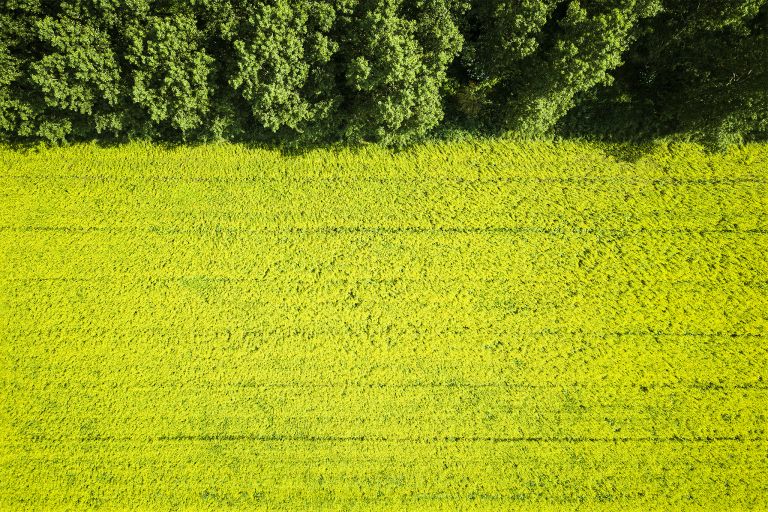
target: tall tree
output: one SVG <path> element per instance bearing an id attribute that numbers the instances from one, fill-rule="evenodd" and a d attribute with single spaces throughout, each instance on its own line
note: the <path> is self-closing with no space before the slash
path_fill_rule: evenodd
<path id="1" fill-rule="evenodd" d="M 691 133 L 699 137 L 721 144 L 739 140 L 742 136 L 757 132 L 768 132 L 768 0 L 710 0 L 706 2 L 692 2 L 681 0 L 666 0 L 664 13 L 649 24 L 647 35 L 632 49 L 628 64 L 635 69 L 629 86 L 638 98 L 648 98 L 660 114 L 655 123 L 668 125 L 670 130 Z"/>
<path id="2" fill-rule="evenodd" d="M 447 66 L 460 51 L 462 39 L 453 17 L 452 4 L 443 0 L 363 0 L 349 3 L 343 11 L 339 28 L 346 36 L 343 40 L 341 56 L 344 69 L 344 102 L 342 114 L 346 121 L 343 135 L 350 140 L 368 140 L 391 144 L 403 144 L 422 136 L 439 123 L 443 116 L 441 88 L 446 79 Z"/>
<path id="3" fill-rule="evenodd" d="M 38 36 L 46 50 L 42 58 L 32 63 L 30 79 L 35 86 L 46 106 L 46 115 L 54 119 L 61 119 L 67 130 L 74 128 L 84 135 L 94 130 L 97 134 L 109 129 L 118 130 L 122 127 L 114 110 L 120 100 L 122 83 L 120 72 L 109 36 L 93 18 L 84 22 L 65 15 L 57 17 L 46 17 L 37 22 Z"/>
<path id="4" fill-rule="evenodd" d="M 314 139 L 326 134 L 327 124 L 339 101 L 335 83 L 335 75 L 331 60 L 338 47 L 331 34 L 335 20 L 335 11 L 331 2 L 311 0 L 273 0 L 255 3 L 242 0 L 233 0 L 231 7 L 237 14 L 237 22 L 222 28 L 223 37 L 232 44 L 234 67 L 230 72 L 229 85 L 240 94 L 250 107 L 255 120 L 263 127 L 273 132 L 289 130 L 295 134 L 301 134 Z"/>
<path id="5" fill-rule="evenodd" d="M 32 61 L 40 57 L 41 51 L 36 43 L 37 28 L 36 23 L 43 16 L 44 10 L 39 0 L 7 0 L 0 4 L 0 134 L 6 138 L 12 137 L 23 138 L 44 136 L 39 130 L 39 116 L 44 103 L 33 91 L 34 86 L 29 79 L 29 67 Z"/>
<path id="6" fill-rule="evenodd" d="M 485 90 L 495 123 L 503 129 L 529 136 L 539 136 L 548 132 L 574 105 L 579 94 L 612 79 L 610 72 L 622 64 L 622 56 L 635 36 L 634 28 L 640 19 L 655 15 L 660 8 L 659 0 L 616 0 L 524 1 L 492 0 L 478 3 L 470 18 L 473 25 L 466 30 L 472 38 L 468 43 L 464 58 L 471 79 L 486 84 Z"/>
<path id="7" fill-rule="evenodd" d="M 213 59 L 205 51 L 202 35 L 192 14 L 187 12 L 179 12 L 169 16 L 150 14 L 143 19 L 137 19 L 127 30 L 128 47 L 126 56 L 130 81 L 128 85 L 132 101 L 137 105 L 145 121 L 143 131 L 150 133 L 171 134 L 176 133 L 186 138 L 204 124 L 210 107 L 210 88 L 209 77 L 212 71 Z"/>

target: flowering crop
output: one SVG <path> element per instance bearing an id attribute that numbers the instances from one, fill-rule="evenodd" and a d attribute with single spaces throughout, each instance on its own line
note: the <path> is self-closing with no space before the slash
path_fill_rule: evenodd
<path id="1" fill-rule="evenodd" d="M 597 510 L 748 509 L 768 501 L 767 423 L 768 403 L 768 145 L 751 145 L 714 155 L 692 145 L 660 144 L 643 154 L 625 154 L 620 147 L 589 144 L 497 141 L 425 145 L 395 154 L 381 149 L 327 149 L 293 155 L 226 144 L 174 149 L 135 144 L 113 149 L 84 146 L 28 152 L 0 149 L 0 461 L 0 509 L 235 509 L 560 510 L 581 506 Z"/>

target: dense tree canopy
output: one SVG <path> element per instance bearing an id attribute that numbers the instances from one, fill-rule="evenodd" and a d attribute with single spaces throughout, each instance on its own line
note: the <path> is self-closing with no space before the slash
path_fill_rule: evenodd
<path id="1" fill-rule="evenodd" d="M 183 141 L 212 139 L 377 142 L 395 146 L 415 141 L 444 126 L 536 137 L 560 133 L 622 137 L 682 133 L 722 143 L 768 134 L 768 0 L 448 0 L 62 0 L 4 0 L 0 6 L 0 137 L 12 141 L 146 138 Z"/>

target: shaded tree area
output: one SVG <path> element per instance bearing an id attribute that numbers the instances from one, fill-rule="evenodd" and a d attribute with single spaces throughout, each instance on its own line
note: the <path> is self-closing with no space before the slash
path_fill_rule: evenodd
<path id="1" fill-rule="evenodd" d="M 719 144 L 766 136 L 768 123 L 768 0 L 454 0 L 63 0 L 4 0 L 0 9 L 0 135 L 10 141 L 126 140 L 139 138 L 174 141 L 218 140 L 291 141 L 298 144 L 369 141 L 398 146 L 418 140 L 448 126 L 485 133 L 538 137 L 560 134 L 629 139 L 679 132 Z"/>

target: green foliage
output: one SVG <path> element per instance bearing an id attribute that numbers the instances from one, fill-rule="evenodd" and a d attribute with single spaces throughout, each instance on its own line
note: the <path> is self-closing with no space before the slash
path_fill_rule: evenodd
<path id="1" fill-rule="evenodd" d="M 126 57 L 131 76 L 130 93 L 134 103 L 142 109 L 152 124 L 148 130 L 156 129 L 160 131 L 171 129 L 177 130 L 183 137 L 203 124 L 209 108 L 209 79 L 213 58 L 207 54 L 202 46 L 201 35 L 192 16 L 185 14 L 178 14 L 172 17 L 162 17 L 151 15 L 130 27 L 127 37 L 130 42 Z"/>
<path id="2" fill-rule="evenodd" d="M 96 132 L 101 132 L 108 128 L 119 130 L 122 126 L 113 111 L 121 96 L 121 80 L 119 67 L 108 34 L 96 27 L 66 17 L 58 19 L 47 17 L 38 22 L 39 38 L 51 48 L 40 60 L 31 64 L 31 81 L 37 86 L 49 113 L 61 112 L 79 114 L 78 119 L 91 115 Z"/>
<path id="3" fill-rule="evenodd" d="M 363 0 L 345 20 L 344 31 L 349 35 L 343 56 L 345 65 L 346 91 L 344 114 L 348 120 L 344 135 L 351 140 L 371 140 L 398 145 L 423 136 L 442 120 L 441 88 L 446 79 L 447 66 L 461 48 L 461 38 L 447 4 L 440 0 L 405 2 L 401 0 Z"/>
<path id="4" fill-rule="evenodd" d="M 569 3 L 566 15 L 559 23 L 559 33 L 552 49 L 533 62 L 533 78 L 520 88 L 516 103 L 507 119 L 507 127 L 534 136 L 550 130 L 559 119 L 563 117 L 574 104 L 576 94 L 589 90 L 600 83 L 610 83 L 609 71 L 618 67 L 622 62 L 622 54 L 631 40 L 631 30 L 640 16 L 653 11 L 644 1 L 622 1 L 610 2 L 607 9 L 591 14 L 576 1 Z"/>
<path id="5" fill-rule="evenodd" d="M 306 143 L 342 141 L 404 145 L 446 128 L 539 137 L 553 134 L 592 135 L 610 138 L 679 133 L 720 144 L 768 135 L 768 0 L 715 0 L 695 3 L 684 0 L 395 0 L 68 0 L 61 2 L 7 0 L 0 5 L 0 134 L 4 139 L 61 141 L 100 138 L 151 138 L 171 140 L 238 139 Z"/>
<path id="6" fill-rule="evenodd" d="M 632 30 L 639 18 L 655 14 L 659 6 L 656 0 L 626 0 L 595 2 L 508 2 L 500 0 L 484 6 L 475 13 L 479 37 L 465 57 L 472 74 L 481 81 L 494 83 L 495 97 L 488 108 L 501 110 L 498 121 L 501 128 L 529 136 L 545 135 L 574 105 L 577 95 L 612 79 L 608 72 L 622 64 L 622 55 L 633 38 Z"/>
<path id="7" fill-rule="evenodd" d="M 493 0 L 486 2 L 475 2 L 474 8 L 470 13 L 470 22 L 472 26 L 472 32 L 477 34 L 475 39 L 470 39 L 465 46 L 462 58 L 472 75 L 482 81 L 492 81 L 494 77 L 508 78 L 512 75 L 522 59 L 531 55 L 539 49 L 539 34 L 557 4 L 557 0 Z"/>
<path id="8" fill-rule="evenodd" d="M 38 54 L 33 43 L 35 36 L 35 22 L 42 14 L 39 0 L 7 0 L 4 4 L 0 4 L 0 136 L 7 137 L 12 136 L 22 138 L 34 135 L 35 127 L 36 108 L 33 103 L 41 104 L 29 91 L 33 88 L 28 79 L 29 64 Z"/>
<path id="9" fill-rule="evenodd" d="M 764 0 L 712 0 L 700 6 L 679 0 L 667 2 L 665 16 L 655 20 L 647 37 L 631 56 L 633 65 L 639 68 L 639 73 L 648 78 L 649 84 L 643 92 L 654 101 L 657 110 L 662 112 L 673 129 L 694 134 L 718 144 L 736 140 L 753 132 L 768 132 L 768 2 Z"/>
<path id="10" fill-rule="evenodd" d="M 237 6 L 237 11 L 245 15 L 234 33 L 227 34 L 233 45 L 236 67 L 229 81 L 230 85 L 241 94 L 251 107 L 254 118 L 264 127 L 274 132 L 286 127 L 299 133 L 326 120 L 338 102 L 334 81 L 334 75 L 330 62 L 339 45 L 329 37 L 335 18 L 334 8 L 329 3 L 317 1 L 302 1 L 276 0 L 262 3 L 244 2 Z"/>
<path id="11" fill-rule="evenodd" d="M 13 113 L 13 107 L 18 106 L 13 96 L 12 85 L 21 75 L 20 66 L 22 61 L 11 53 L 10 42 L 4 38 L 0 40 L 0 130 L 5 131 L 10 131 L 14 129 L 15 125 Z M 8 22 L 7 18 L 0 18 L 0 24 Z"/>
<path id="12" fill-rule="evenodd" d="M 701 140 L 717 148 L 752 138 L 765 137 L 768 132 L 768 47 L 768 3 L 764 0 L 719 0 L 707 2 L 666 1 L 660 15 L 640 21 L 639 30 L 640 36 L 625 54 L 626 63 L 615 72 L 616 80 L 612 86 L 599 88 L 591 94 L 582 96 L 583 104 L 569 115 L 564 125 L 569 133 L 585 133 L 632 138 L 678 133 Z"/>

